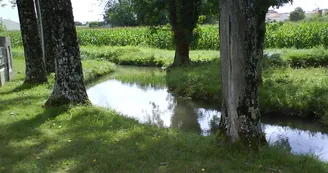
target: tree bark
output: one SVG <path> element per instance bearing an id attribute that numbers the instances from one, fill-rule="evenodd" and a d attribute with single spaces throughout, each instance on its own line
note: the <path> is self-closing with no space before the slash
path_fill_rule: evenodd
<path id="1" fill-rule="evenodd" d="M 49 6 L 50 3 L 45 2 L 48 0 L 40 0 L 41 11 L 44 34 L 45 55 L 45 60 L 47 72 L 50 73 L 55 72 L 55 52 L 54 48 L 56 47 L 54 40 L 53 42 L 52 33 L 52 29 L 54 25 L 51 24 L 53 24 L 52 21 L 53 20 L 52 15 L 52 10 L 51 6 Z"/>
<path id="2" fill-rule="evenodd" d="M 189 64 L 190 62 L 189 54 L 190 42 L 188 39 L 188 35 L 190 37 L 192 37 L 192 31 L 190 34 L 176 31 L 174 35 L 175 35 L 175 45 L 176 45 L 174 61 L 172 66 L 180 66 L 185 64 Z"/>
<path id="3" fill-rule="evenodd" d="M 72 5 L 70 0 L 48 0 L 43 3 L 50 3 L 46 5 L 51 6 L 53 10 L 52 17 L 53 26 L 57 26 L 52 29 L 52 37 L 55 45 L 56 76 L 54 89 L 50 97 L 46 102 L 46 106 L 57 106 L 69 104 L 86 104 L 90 103 L 86 91 L 84 84 L 84 79 L 82 71 L 82 66 L 80 56 L 80 52 L 77 37 L 73 14 L 72 9 Z"/>
<path id="4" fill-rule="evenodd" d="M 45 66 L 42 55 L 41 43 L 40 38 L 36 15 L 34 7 L 34 3 L 33 0 L 17 0 L 17 5 L 20 23 L 21 33 L 23 41 L 25 59 L 26 67 L 26 72 L 25 83 L 42 83 L 47 82 L 47 74 Z"/>
<path id="5" fill-rule="evenodd" d="M 176 48 L 175 51 L 174 64 L 173 62 L 172 67 L 179 66 L 190 63 L 189 53 L 190 45 L 192 41 L 193 37 L 193 31 L 197 24 L 198 16 L 199 16 L 200 8 L 201 1 L 197 0 L 168 0 L 168 7 L 169 17 L 170 23 L 172 27 L 172 31 L 174 32 L 174 40 Z"/>
<path id="6" fill-rule="evenodd" d="M 258 84 L 262 84 L 263 80 L 262 75 L 262 62 L 264 50 L 264 43 L 265 39 L 266 27 L 265 19 L 267 11 L 265 7 L 261 6 L 265 9 L 261 10 L 261 9 L 256 10 L 257 12 L 256 24 L 257 30 L 257 39 L 259 44 L 257 44 L 257 51 L 256 51 L 258 58 L 259 56 L 259 61 L 257 64 L 257 71 L 256 75 L 258 83 Z M 267 9 L 270 7 L 268 5 Z"/>
<path id="7" fill-rule="evenodd" d="M 220 5 L 221 9 L 220 14 L 220 43 L 221 65 L 222 97 L 223 95 L 222 106 L 222 111 L 220 123 L 220 133 L 227 136 L 230 142 L 234 143 L 239 141 L 253 147 L 259 146 L 262 143 L 266 141 L 262 131 L 261 126 L 258 95 L 258 86 L 256 73 L 261 51 L 257 50 L 264 43 L 258 40 L 259 34 L 257 18 L 256 5 L 254 0 L 236 0 L 232 1 L 228 0 L 221 0 Z"/>

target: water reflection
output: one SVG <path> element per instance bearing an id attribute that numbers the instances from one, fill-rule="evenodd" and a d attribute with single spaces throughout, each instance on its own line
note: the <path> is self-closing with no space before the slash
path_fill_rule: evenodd
<path id="1" fill-rule="evenodd" d="M 183 130 L 187 130 L 196 132 L 200 133 L 201 132 L 201 128 L 199 123 L 198 120 L 198 116 L 196 107 L 193 102 L 190 101 L 185 99 L 179 99 L 179 98 L 175 100 L 175 104 L 173 113 L 171 117 L 171 127 Z"/>
<path id="2" fill-rule="evenodd" d="M 166 127 L 177 128 L 183 130 L 193 131 L 201 134 L 206 135 L 217 129 L 220 116 L 220 112 L 210 106 L 194 102 L 190 100 L 175 97 L 168 92 L 166 87 L 154 87 L 145 85 L 141 86 L 134 83 L 126 83 L 116 80 L 109 80 L 90 88 L 87 92 L 92 103 L 99 106 L 110 107 L 125 115 L 138 119 L 141 123 L 151 123 L 161 127 Z M 320 132 L 316 131 L 309 131 L 310 127 L 313 126 L 318 130 L 318 126 L 310 122 L 305 125 L 301 124 L 302 130 L 296 128 L 292 128 L 287 126 L 276 125 L 275 120 L 269 120 L 266 122 L 264 118 L 263 130 L 265 131 L 267 140 L 272 144 L 282 144 L 294 153 L 313 153 L 322 159 L 328 161 L 328 133 L 324 130 Z M 293 127 L 297 126 L 298 123 L 294 122 Z M 280 123 L 285 120 L 279 119 Z M 285 124 L 286 124 L 292 121 L 286 121 Z"/>

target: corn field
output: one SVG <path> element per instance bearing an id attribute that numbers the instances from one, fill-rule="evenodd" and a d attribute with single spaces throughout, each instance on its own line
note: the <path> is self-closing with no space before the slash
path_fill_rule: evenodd
<path id="1" fill-rule="evenodd" d="M 141 27 L 114 28 L 92 29 L 77 29 L 78 39 L 81 46 L 93 45 L 98 46 L 124 46 L 128 45 L 135 46 L 143 46 L 164 49 L 174 49 L 174 45 L 172 39 L 172 33 L 169 26 L 164 26 L 159 28 Z M 328 23 L 318 22 L 288 23 L 273 23 L 267 24 L 267 29 L 265 41 L 265 48 L 271 48 L 310 48 L 320 46 L 328 47 Z M 196 39 L 192 42 L 191 47 L 192 50 L 219 50 L 219 29 L 217 25 L 205 25 L 195 29 L 195 33 Z M 20 32 L 8 32 L 0 34 L 1 35 L 9 35 L 12 41 L 13 47 L 22 46 L 22 42 Z"/>

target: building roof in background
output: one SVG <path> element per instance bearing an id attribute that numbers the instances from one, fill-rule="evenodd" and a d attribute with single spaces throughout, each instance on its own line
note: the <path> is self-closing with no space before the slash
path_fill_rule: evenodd
<path id="1" fill-rule="evenodd" d="M 266 15 L 266 19 L 272 21 L 274 20 L 280 22 L 278 21 L 283 21 L 288 20 L 289 16 L 289 13 L 267 13 Z"/>
<path id="2" fill-rule="evenodd" d="M 2 23 L 6 28 L 6 30 L 11 30 L 9 31 L 16 30 L 20 30 L 20 24 L 16 22 L 6 19 L 1 19 L 0 17 L 0 20 Z"/>

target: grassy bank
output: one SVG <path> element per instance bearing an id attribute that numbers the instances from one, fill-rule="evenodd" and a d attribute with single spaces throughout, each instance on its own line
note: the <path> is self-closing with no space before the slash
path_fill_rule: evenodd
<path id="1" fill-rule="evenodd" d="M 172 41 L 172 33 L 169 26 L 163 26 L 156 30 L 153 30 L 148 27 L 136 27 L 114 28 L 92 29 L 77 28 L 77 32 L 80 45 L 85 46 L 145 46 L 162 49 L 169 49 L 174 50 L 174 45 Z M 328 46 L 328 24 L 324 22 L 302 22 L 292 23 L 287 22 L 283 23 L 268 23 L 265 40 L 265 44 L 267 48 L 310 48 L 320 46 Z M 199 39 L 195 41 L 191 44 L 191 49 L 196 50 L 219 50 L 220 41 L 219 40 L 219 30 L 218 25 L 204 25 L 196 30 Z M 0 33 L 0 35 L 10 35 L 14 47 L 22 46 L 21 34 L 18 32 L 8 32 L 6 33 Z"/>
<path id="2" fill-rule="evenodd" d="M 104 46 L 104 47 L 87 46 L 83 46 L 81 49 L 81 54 L 83 59 L 99 59 L 106 60 L 112 62 L 116 64 L 125 65 L 147 66 L 156 67 L 166 67 L 172 64 L 175 52 L 172 50 L 167 50 L 151 48 L 131 46 L 117 47 Z M 294 68 L 305 67 L 313 67 L 328 66 L 328 50 L 321 47 L 320 48 L 306 49 L 266 49 L 264 62 L 266 66 L 289 66 Z M 193 64 L 200 64 L 208 62 L 218 59 L 220 54 L 219 51 L 192 50 L 190 53 L 190 57 Z M 22 51 L 19 49 L 15 49 L 19 51 L 17 52 Z"/>
<path id="3" fill-rule="evenodd" d="M 81 55 L 82 59 L 87 60 L 104 60 L 112 62 L 116 64 L 123 65 L 148 66 L 151 67 L 166 67 L 172 64 L 175 52 L 172 50 L 168 50 L 151 48 L 134 46 L 113 47 L 109 46 L 104 46 L 100 47 L 94 46 L 81 46 Z M 309 49 L 265 49 L 264 67 L 279 66 L 289 66 L 293 68 L 297 68 L 304 67 L 302 68 L 315 67 L 324 67 L 328 66 L 328 50 L 322 47 L 317 48 Z M 190 53 L 190 57 L 193 64 L 200 64 L 213 61 L 214 60 L 219 59 L 220 54 L 219 51 L 192 50 Z M 15 56 L 24 56 L 23 49 L 21 48 L 15 48 L 13 52 Z"/>
<path id="4" fill-rule="evenodd" d="M 214 136 L 200 136 L 192 133 L 180 132 L 168 129 L 161 129 L 153 126 L 141 124 L 134 120 L 120 115 L 114 111 L 90 106 L 64 107 L 49 109 L 41 107 L 52 91 L 53 76 L 50 76 L 50 83 L 17 90 L 21 85 L 24 78 L 24 62 L 22 58 L 14 58 L 16 79 L 0 89 L 0 172 L 10 173 L 25 172 L 41 173 L 46 172 L 154 172 L 162 173 L 169 172 L 220 172 L 229 173 L 242 172 L 257 173 L 282 171 L 290 173 L 327 172 L 328 165 L 308 156 L 299 156 L 293 155 L 277 147 L 266 147 L 259 153 L 249 153 L 246 149 L 239 146 L 229 146 L 219 142 L 214 142 Z M 84 62 L 84 73 L 92 72 L 102 74 L 100 66 L 106 63 L 89 60 Z"/>
<path id="5" fill-rule="evenodd" d="M 263 77 L 263 84 L 260 86 L 259 91 L 260 106 L 263 114 L 272 114 L 272 116 L 285 115 L 300 116 L 305 117 L 316 118 L 325 123 L 328 124 L 328 106 L 327 102 L 328 96 L 328 70 L 325 68 L 318 68 L 296 69 L 285 67 L 271 67 L 264 70 Z M 166 78 L 168 85 L 172 91 L 181 95 L 194 98 L 194 99 L 212 103 L 221 104 L 221 87 L 219 63 L 217 60 L 215 63 L 195 66 L 188 66 L 181 68 L 173 69 L 167 74 Z"/>
<path id="6" fill-rule="evenodd" d="M 156 49 L 152 48 L 140 47 L 133 46 L 115 47 L 105 46 L 103 47 L 87 46 L 85 47 L 81 47 L 82 58 L 87 59 L 102 59 L 107 60 L 116 64 L 125 65 L 147 66 L 156 67 L 166 67 L 172 64 L 175 52 L 171 50 Z M 219 57 L 219 51 L 190 51 L 190 56 L 191 60 L 195 63 L 208 62 Z"/>

